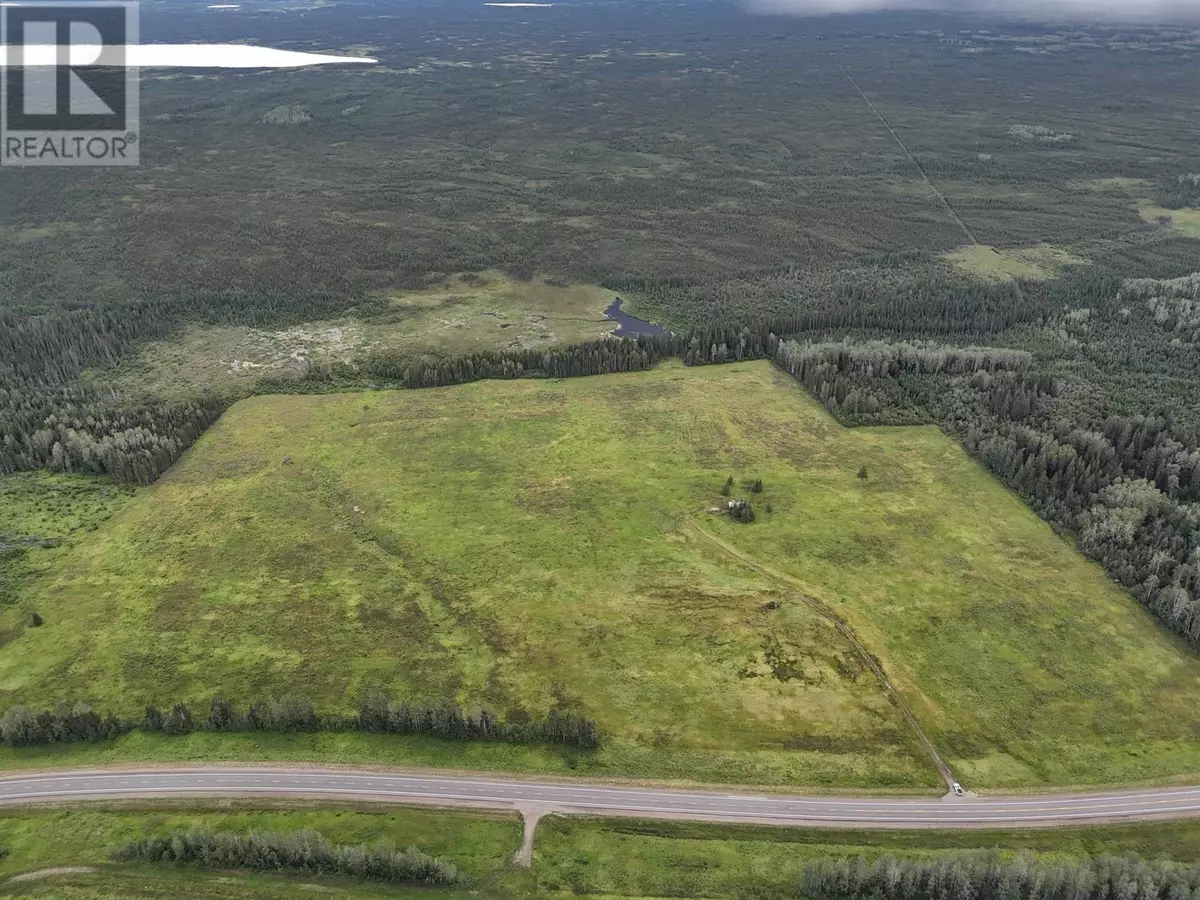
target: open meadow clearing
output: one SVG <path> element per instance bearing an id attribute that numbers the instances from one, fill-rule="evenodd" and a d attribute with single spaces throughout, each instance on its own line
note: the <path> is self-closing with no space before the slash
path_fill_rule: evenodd
<path id="1" fill-rule="evenodd" d="M 969 787 L 989 787 L 1163 778 L 1200 770 L 1200 664 L 1124 594 L 935 428 L 845 430 L 787 376 L 763 361 L 567 380 L 493 382 L 418 391 L 254 398 L 234 406 L 167 475 L 57 557 L 1 615 L 0 705 L 86 699 L 102 709 L 137 713 L 147 704 L 303 692 L 323 711 L 348 711 L 373 687 L 418 704 L 449 702 L 520 718 L 562 709 L 596 719 L 604 746 L 571 762 L 579 773 L 849 787 L 934 788 L 939 779 L 909 727 L 857 652 L 805 595 L 846 619 Z M 758 520 L 746 525 L 715 511 L 731 477 L 731 496 L 752 501 Z M 554 768 L 530 749 L 512 748 L 512 768 Z M 194 739 L 234 744 L 239 736 L 196 735 Z M 40 629 L 21 625 L 33 610 L 45 619 Z"/>
<path id="2" fill-rule="evenodd" d="M 1188 208 L 1176 209 L 1167 209 L 1151 203 L 1141 203 L 1138 208 L 1140 214 L 1145 221 L 1162 223 L 1171 226 L 1181 233 L 1190 237 L 1200 237 L 1200 210 Z"/>
<path id="3" fill-rule="evenodd" d="M 311 365 L 330 367 L 374 354 L 406 353 L 416 356 L 531 348 L 593 340 L 612 332 L 617 324 L 606 317 L 605 309 L 613 300 L 613 293 L 595 285 L 570 285 L 538 279 L 518 283 L 495 271 L 448 277 L 421 290 L 393 290 L 381 292 L 351 317 L 313 321 L 278 329 L 228 325 L 193 325 L 168 340 L 151 341 L 115 371 L 99 369 L 91 374 L 98 383 L 115 383 L 134 394 L 148 393 L 161 397 L 187 397 L 190 391 L 223 392 L 235 397 L 251 393 L 263 376 L 299 376 Z"/>
<path id="4" fill-rule="evenodd" d="M 1047 246 L 1008 249 L 1002 250 L 990 246 L 974 245 L 943 255 L 945 260 L 965 272 L 986 280 L 1046 280 L 1068 265 L 1082 265 L 1089 262 L 1058 247 Z"/>

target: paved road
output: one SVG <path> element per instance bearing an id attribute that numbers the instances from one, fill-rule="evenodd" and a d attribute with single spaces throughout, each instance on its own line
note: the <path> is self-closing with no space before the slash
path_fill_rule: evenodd
<path id="1" fill-rule="evenodd" d="M 60 772 L 17 775 L 0 778 L 0 805 L 126 798 L 243 797 L 306 798 L 516 809 L 537 814 L 556 813 L 822 826 L 915 828 L 1022 827 L 1200 817 L 1200 787 L 1161 788 L 1068 795 L 1044 795 L 1002 798 L 884 799 L 767 795 L 593 784 L 584 782 L 508 780 L 501 777 L 279 768 L 195 768 Z"/>

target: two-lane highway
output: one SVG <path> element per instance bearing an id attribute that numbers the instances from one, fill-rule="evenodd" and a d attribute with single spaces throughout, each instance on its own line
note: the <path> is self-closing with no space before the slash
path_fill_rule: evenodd
<path id="1" fill-rule="evenodd" d="M 534 810 L 539 814 L 551 813 L 862 828 L 1013 828 L 1125 821 L 1149 821 L 1200 816 L 1200 787 L 1149 788 L 1140 790 L 1012 797 L 922 799 L 837 797 L 758 794 L 589 783 L 582 781 L 540 781 L 451 774 L 382 772 L 303 768 L 231 767 L 35 772 L 0 778 L 0 805 L 127 799 L 208 797 L 235 798 L 292 798 Z"/>

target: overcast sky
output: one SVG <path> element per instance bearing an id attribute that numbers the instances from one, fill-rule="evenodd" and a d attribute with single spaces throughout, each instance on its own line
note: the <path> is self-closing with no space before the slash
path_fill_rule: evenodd
<path id="1" fill-rule="evenodd" d="M 975 9 L 992 12 L 1012 13 L 1041 18 L 1069 18 L 1096 21 L 1127 21 L 1131 20 L 1172 21 L 1186 18 L 1200 19 L 1200 0 L 745 0 L 752 9 L 765 12 L 817 15 L 842 12 L 863 12 L 883 10 L 927 10 L 960 11 Z"/>

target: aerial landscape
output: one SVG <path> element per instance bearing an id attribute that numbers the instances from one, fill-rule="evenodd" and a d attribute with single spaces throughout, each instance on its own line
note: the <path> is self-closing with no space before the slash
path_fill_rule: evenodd
<path id="1" fill-rule="evenodd" d="M 452 0 L 144 0 L 139 6 L 138 165 L 5 167 L 0 174 L 0 898 L 468 897 L 801 898 L 808 900 L 1179 898 L 1200 893 L 1200 82 L 1200 11 L 1191 4 L 578 0 L 515 4 Z"/>

